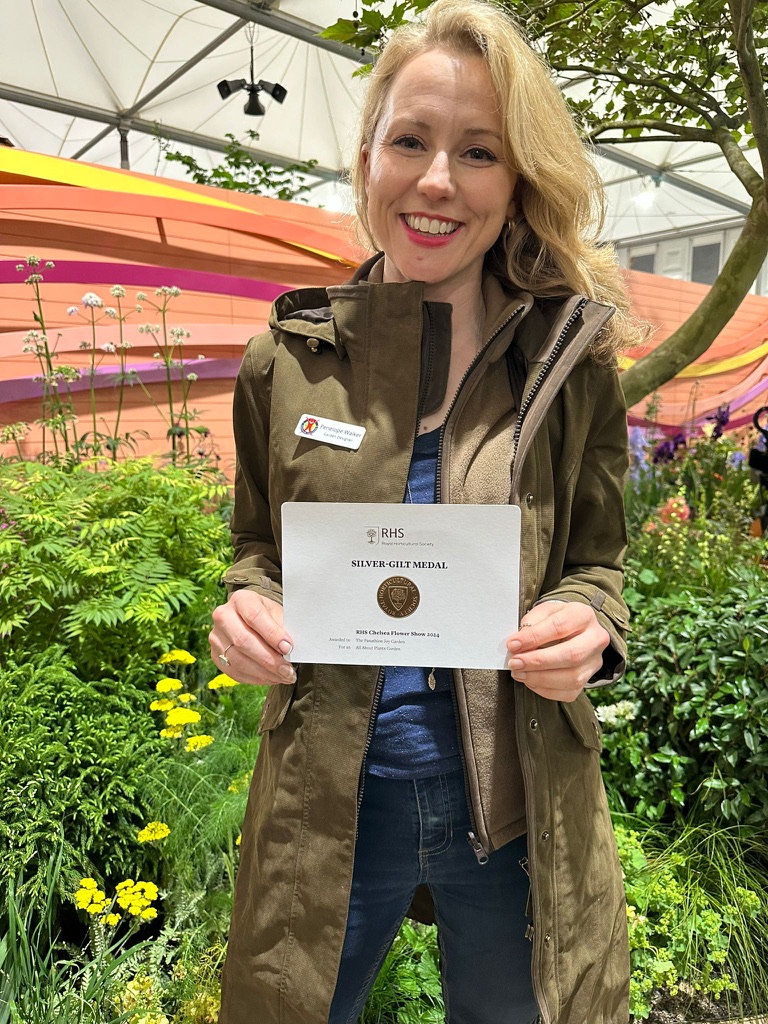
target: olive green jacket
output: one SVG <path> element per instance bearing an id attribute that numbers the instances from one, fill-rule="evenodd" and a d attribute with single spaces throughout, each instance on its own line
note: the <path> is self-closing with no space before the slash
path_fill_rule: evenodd
<path id="1" fill-rule="evenodd" d="M 445 421 L 439 470 L 439 500 L 462 503 L 517 503 L 522 513 L 521 613 L 546 598 L 589 603 L 612 638 L 596 683 L 618 677 L 623 668 L 627 610 L 621 599 L 621 561 L 626 542 L 621 493 L 627 465 L 626 413 L 616 370 L 593 362 L 587 351 L 613 310 L 579 297 L 544 301 L 507 291 L 490 275 L 484 282 L 487 342 L 463 380 Z M 235 390 L 235 432 L 239 456 L 233 529 L 235 564 L 224 578 L 231 589 L 245 586 L 281 601 L 281 504 L 286 501 L 401 502 L 434 354 L 428 323 L 441 319 L 439 304 L 423 303 L 423 285 L 369 283 L 358 276 L 351 284 L 288 293 L 275 302 L 268 332 L 250 341 Z M 220 1024 L 325 1024 L 335 987 L 350 895 L 361 774 L 379 682 L 376 667 L 299 665 L 296 685 L 270 688 L 259 729 L 262 740 L 248 803 L 224 981 Z M 624 889 L 600 771 L 601 731 L 586 693 L 570 705 L 543 699 L 503 672 L 468 670 L 454 672 L 458 715 L 478 860 L 519 834 L 520 791 L 524 787 L 531 881 L 533 982 L 544 1024 L 627 1024 L 629 972 Z M 357 452 L 324 444 L 294 434 L 302 413 L 366 426 L 366 434 Z"/>

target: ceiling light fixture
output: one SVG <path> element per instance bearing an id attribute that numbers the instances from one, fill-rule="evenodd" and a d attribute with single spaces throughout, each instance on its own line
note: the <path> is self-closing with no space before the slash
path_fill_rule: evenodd
<path id="1" fill-rule="evenodd" d="M 244 106 L 244 114 L 252 116 L 261 116 L 265 115 L 265 109 L 259 97 L 259 93 L 263 91 L 269 95 L 277 102 L 282 104 L 287 95 L 287 89 L 278 83 L 271 83 L 264 80 L 255 81 L 254 68 L 254 41 L 253 26 L 250 26 L 251 30 L 249 35 L 250 47 L 250 81 L 243 79 L 220 81 L 217 86 L 221 99 L 226 100 L 237 91 L 244 90 L 248 92 L 248 98 Z"/>

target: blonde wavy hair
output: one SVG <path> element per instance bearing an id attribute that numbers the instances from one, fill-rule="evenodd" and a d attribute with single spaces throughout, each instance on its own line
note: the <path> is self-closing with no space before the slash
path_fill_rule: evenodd
<path id="1" fill-rule="evenodd" d="M 491 0 L 434 0 L 422 21 L 409 23 L 394 31 L 372 70 L 360 116 L 357 143 L 350 175 L 358 218 L 367 241 L 378 247 L 368 219 L 362 146 L 373 141 L 392 81 L 409 61 L 427 51 L 438 49 L 485 59 L 498 98 L 505 129 L 503 158 L 517 171 L 516 214 L 487 255 L 488 266 L 501 278 L 542 298 L 577 293 L 616 307 L 617 312 L 591 348 L 593 356 L 607 361 L 636 341 L 639 327 L 629 314 L 629 301 L 613 248 L 598 241 L 604 218 L 604 191 L 598 172 L 561 94 L 543 60 L 535 53 L 514 21 Z"/>

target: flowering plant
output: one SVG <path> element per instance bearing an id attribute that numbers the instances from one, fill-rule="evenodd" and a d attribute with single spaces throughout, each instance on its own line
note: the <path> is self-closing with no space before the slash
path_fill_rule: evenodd
<path id="1" fill-rule="evenodd" d="M 35 356 L 41 369 L 34 379 L 42 388 L 42 414 L 35 424 L 42 428 L 42 449 L 39 460 L 65 466 L 95 458 L 94 468 L 104 456 L 114 461 L 123 448 L 135 454 L 138 436 L 148 437 L 147 431 L 121 432 L 126 387 L 138 386 L 166 426 L 166 436 L 171 446 L 170 461 L 190 463 L 217 457 L 211 447 L 209 429 L 195 424 L 201 412 L 190 407 L 190 389 L 200 376 L 190 369 L 191 362 L 183 350 L 191 332 L 168 322 L 169 304 L 181 294 L 177 286 L 164 286 L 156 290 L 154 300 L 138 291 L 135 305 L 126 304 L 127 290 L 119 284 L 109 290 L 115 306 L 106 306 L 99 295 L 91 291 L 82 296 L 80 305 L 69 306 L 66 314 L 87 324 L 89 336 L 78 347 L 89 354 L 87 368 L 61 364 L 56 350 L 60 335 L 52 342 L 47 331 L 41 285 L 44 281 L 43 269 L 54 269 L 54 263 L 31 255 L 16 269 L 27 274 L 25 282 L 33 288 L 36 326 L 24 339 L 23 352 Z M 132 346 L 126 338 L 124 328 L 130 318 L 143 312 L 146 303 L 158 315 L 159 323 L 141 325 L 138 330 L 152 339 L 156 358 L 165 369 L 165 403 L 158 402 L 137 371 L 127 364 L 127 355 Z M 117 403 L 112 427 L 100 428 L 99 420 L 106 424 L 105 418 L 97 413 L 96 378 L 107 356 L 117 355 L 117 365 L 111 381 L 117 388 Z M 88 382 L 90 430 L 78 432 L 78 415 L 71 385 L 86 377 Z M 23 459 L 21 443 L 30 431 L 29 423 L 13 423 L 1 428 L 0 443 L 15 445 L 18 458 Z M 97 328 L 110 320 L 118 327 L 118 341 L 98 344 Z M 193 363 L 206 359 L 200 354 Z"/>

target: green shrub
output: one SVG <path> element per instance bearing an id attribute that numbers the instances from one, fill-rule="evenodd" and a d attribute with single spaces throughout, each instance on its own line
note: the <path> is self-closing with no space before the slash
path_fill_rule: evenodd
<path id="1" fill-rule="evenodd" d="M 257 727 L 265 692 L 264 687 L 238 686 L 233 689 L 216 691 L 216 697 L 202 685 L 196 692 L 199 699 L 193 706 L 203 713 L 201 726 L 215 737 L 212 743 L 198 752 L 186 752 L 183 740 L 165 740 L 175 755 L 146 778 L 146 796 L 151 820 L 162 820 L 171 832 L 158 848 L 153 878 L 165 892 L 165 907 L 173 922 L 173 930 L 198 932 L 204 946 L 223 941 L 228 931 L 238 854 L 237 841 L 242 825 L 252 772 L 259 746 Z"/>
<path id="2" fill-rule="evenodd" d="M 406 920 L 402 925 L 375 981 L 360 1020 L 360 1024 L 443 1024 L 445 1017 L 439 966 L 439 954 L 435 926 L 425 926 Z"/>
<path id="3" fill-rule="evenodd" d="M 613 702 L 613 707 L 597 708 L 605 729 L 604 776 L 613 808 L 655 821 L 678 819 L 682 824 L 699 814 L 706 820 L 764 825 L 768 819 L 768 623 L 765 576 L 760 567 L 745 565 L 730 570 L 728 586 L 708 595 L 687 590 L 635 601 L 627 675 L 608 690 L 596 691 L 596 700 Z"/>
<path id="4" fill-rule="evenodd" d="M 4 707 L 0 746 L 0 843 L 5 852 L 0 863 L 0 904 L 10 881 L 23 876 L 23 894 L 30 905 L 43 904 L 45 893 L 45 868 L 49 858 L 62 849 L 62 876 L 70 887 L 77 873 L 122 876 L 143 869 L 148 853 L 135 841 L 138 831 L 146 821 L 149 807 L 145 781 L 172 756 L 148 712 L 146 692 L 130 683 L 106 679 L 83 681 L 75 674 L 73 663 L 58 647 L 50 652 L 0 671 L 0 703 Z"/>
<path id="5" fill-rule="evenodd" d="M 159 653 L 177 644 L 200 647 L 211 608 L 224 596 L 217 585 L 232 556 L 222 502 L 229 491 L 219 478 L 173 467 L 157 469 L 150 460 L 132 460 L 93 472 L 84 464 L 66 472 L 35 463 L 0 465 L 0 568 L 0 631 L 4 656 L 27 657 L 57 643 L 65 645 L 83 679 L 121 674 L 132 659 L 153 662 Z"/>
<path id="6" fill-rule="evenodd" d="M 637 831 L 618 824 L 616 832 L 627 895 L 631 966 L 630 1008 L 634 1019 L 647 1019 L 655 1003 L 665 1000 L 675 1019 L 698 1019 L 712 1016 L 712 1001 L 726 1003 L 729 1009 L 716 1015 L 739 1016 L 764 1009 L 762 1003 L 768 984 L 767 940 L 768 906 L 764 883 L 765 845 L 736 827 L 722 829 L 700 826 L 678 830 L 653 828 Z"/>

